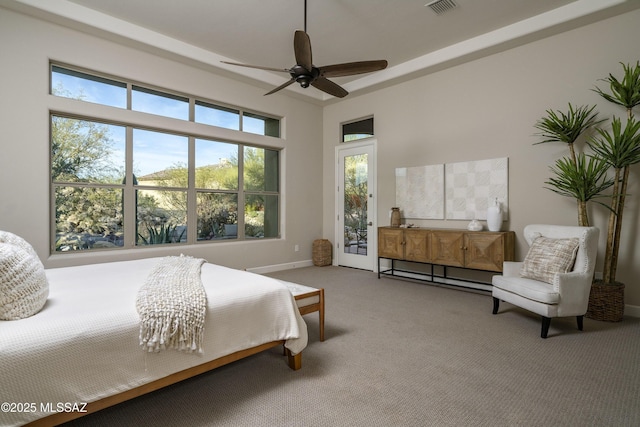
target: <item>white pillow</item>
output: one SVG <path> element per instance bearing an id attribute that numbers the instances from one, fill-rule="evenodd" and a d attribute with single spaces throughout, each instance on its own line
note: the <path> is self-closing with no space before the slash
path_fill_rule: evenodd
<path id="1" fill-rule="evenodd" d="M 524 261 L 520 274 L 523 277 L 534 279 L 552 284 L 556 273 L 566 273 L 571 271 L 574 265 L 579 245 L 579 239 L 575 238 L 557 239 L 540 236 L 534 240 Z"/>
<path id="2" fill-rule="evenodd" d="M 28 252 L 32 256 L 39 260 L 39 258 L 34 248 L 26 240 L 19 236 L 10 232 L 0 230 L 0 243 L 7 243 L 15 245 L 20 247 Z"/>
<path id="3" fill-rule="evenodd" d="M 31 316 L 40 311 L 46 302 L 49 292 L 49 288 L 43 265 L 33 248 L 23 239 L 11 233 L 0 231 L 0 320 L 16 320 Z"/>

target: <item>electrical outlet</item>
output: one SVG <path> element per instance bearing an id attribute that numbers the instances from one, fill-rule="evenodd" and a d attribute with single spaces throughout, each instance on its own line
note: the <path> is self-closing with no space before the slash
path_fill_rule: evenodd
<path id="1" fill-rule="evenodd" d="M 297 252 L 299 251 L 299 246 L 300 245 L 296 244 L 294 246 L 294 251 Z"/>
<path id="2" fill-rule="evenodd" d="M 595 272 L 594 278 L 598 280 L 601 280 L 603 277 L 603 272 Z"/>

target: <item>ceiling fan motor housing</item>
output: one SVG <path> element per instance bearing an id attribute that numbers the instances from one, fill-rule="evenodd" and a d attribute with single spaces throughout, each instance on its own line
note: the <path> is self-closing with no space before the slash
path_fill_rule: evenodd
<path id="1" fill-rule="evenodd" d="M 314 81 L 317 79 L 320 74 L 319 68 L 314 67 L 310 70 L 308 70 L 302 66 L 296 65 L 290 69 L 290 74 L 293 79 L 301 85 L 301 87 L 306 88 Z"/>

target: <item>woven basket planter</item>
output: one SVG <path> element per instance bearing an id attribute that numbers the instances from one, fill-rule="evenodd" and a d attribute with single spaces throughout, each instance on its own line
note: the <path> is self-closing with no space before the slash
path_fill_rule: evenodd
<path id="1" fill-rule="evenodd" d="M 617 282 L 617 285 L 606 285 L 601 282 L 594 282 L 591 288 L 587 313 L 586 317 L 596 320 L 614 322 L 618 322 L 623 320 L 624 308 L 624 284 Z"/>
<path id="2" fill-rule="evenodd" d="M 326 266 L 331 265 L 332 259 L 332 246 L 329 240 L 325 239 L 318 239 L 313 242 L 312 258 L 314 266 Z"/>

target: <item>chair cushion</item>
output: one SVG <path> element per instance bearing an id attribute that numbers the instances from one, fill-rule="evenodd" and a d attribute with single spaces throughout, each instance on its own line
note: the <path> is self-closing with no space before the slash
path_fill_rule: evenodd
<path id="1" fill-rule="evenodd" d="M 540 236 L 533 241 L 525 259 L 520 274 L 523 277 L 541 281 L 552 284 L 556 273 L 566 273 L 572 270 L 575 261 L 580 239 L 576 238 L 557 239 Z"/>
<path id="2" fill-rule="evenodd" d="M 498 288 L 511 293 L 516 294 L 528 299 L 546 304 L 558 304 L 560 299 L 559 293 L 554 290 L 552 285 L 545 282 L 519 277 L 507 277 L 496 275 L 498 276 L 493 276 L 492 281 L 494 288 Z"/>

